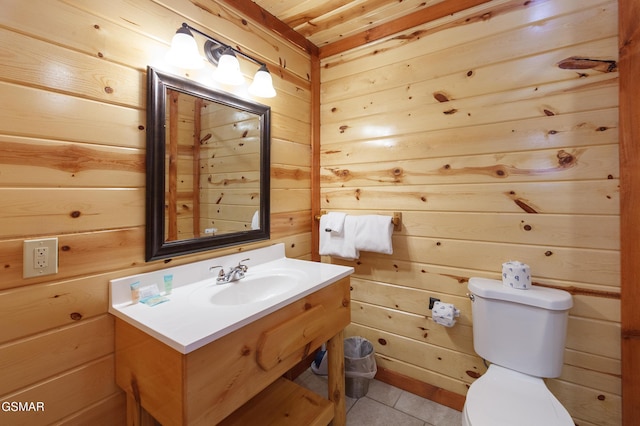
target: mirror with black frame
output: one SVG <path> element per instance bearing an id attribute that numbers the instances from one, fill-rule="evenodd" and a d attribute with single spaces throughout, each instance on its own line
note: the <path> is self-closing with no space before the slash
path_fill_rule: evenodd
<path id="1" fill-rule="evenodd" d="M 148 67 L 147 141 L 146 164 L 147 177 L 146 202 L 146 261 L 209 250 L 244 243 L 269 239 L 270 138 L 270 107 L 206 87 L 196 82 Z"/>

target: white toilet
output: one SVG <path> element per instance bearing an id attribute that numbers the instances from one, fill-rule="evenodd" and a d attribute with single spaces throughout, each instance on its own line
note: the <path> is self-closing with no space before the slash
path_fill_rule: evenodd
<path id="1" fill-rule="evenodd" d="M 572 296 L 565 291 L 536 286 L 526 290 L 514 289 L 503 285 L 502 281 L 480 278 L 470 278 L 468 286 L 472 303 L 474 348 L 478 355 L 491 363 L 487 372 L 470 386 L 463 411 L 462 426 L 573 426 L 574 422 L 569 414 L 547 387 L 542 378 L 558 377 L 562 370 L 568 315 L 568 311 L 572 306 Z"/>

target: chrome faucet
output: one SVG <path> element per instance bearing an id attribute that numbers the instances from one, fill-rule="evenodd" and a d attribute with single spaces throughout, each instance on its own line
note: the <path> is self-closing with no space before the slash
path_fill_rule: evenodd
<path id="1" fill-rule="evenodd" d="M 220 267 L 220 270 L 216 279 L 216 284 L 224 284 L 240 280 L 240 279 L 244 278 L 245 274 L 248 270 L 248 266 L 241 263 L 251 260 L 248 258 L 240 261 L 237 266 L 234 267 L 229 270 L 226 274 L 222 266 L 211 266 L 210 271 Z"/>

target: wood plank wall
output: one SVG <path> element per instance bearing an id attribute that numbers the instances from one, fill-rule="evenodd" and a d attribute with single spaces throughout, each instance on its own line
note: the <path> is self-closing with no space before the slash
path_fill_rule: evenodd
<path id="1" fill-rule="evenodd" d="M 531 265 L 535 283 L 571 291 L 573 298 L 562 376 L 546 382 L 580 425 L 617 425 L 621 424 L 619 188 L 618 143 L 617 2 L 604 0 L 528 1 L 498 0 L 321 60 L 321 209 L 355 214 L 403 212 L 403 228 L 393 236 L 394 254 L 389 256 L 362 252 L 359 261 L 324 260 L 353 265 L 357 272 L 352 279 L 353 317 L 347 334 L 364 336 L 374 343 L 379 367 L 427 383 L 453 395 L 464 395 L 469 385 L 487 369 L 473 350 L 470 305 L 466 295 L 469 276 L 499 278 L 502 262 L 518 259 Z M 432 323 L 428 306 L 430 295 L 455 304 L 463 311 L 457 325 L 450 330 Z"/>
<path id="2" fill-rule="evenodd" d="M 124 396 L 114 383 L 113 320 L 107 313 L 109 279 L 166 267 L 165 261 L 144 264 L 146 65 L 161 67 L 172 36 L 182 22 L 188 22 L 268 63 L 279 96 L 262 102 L 272 106 L 271 241 L 240 247 L 244 250 L 285 241 L 289 257 L 310 258 L 310 62 L 308 54 L 216 1 L 162 0 L 112 0 L 0 0 L 0 201 L 0 324 L 0 401 L 44 401 L 45 412 L 9 413 L 0 410 L 0 425 L 88 424 L 97 425 L 124 424 Z M 23 280 L 22 276 L 22 240 L 53 235 L 59 237 L 59 274 Z M 172 259 L 172 266 L 232 252 L 238 248 Z M 251 64 L 241 64 L 249 80 L 256 70 Z M 200 74 L 190 75 L 203 81 L 214 68 L 208 67 Z"/>

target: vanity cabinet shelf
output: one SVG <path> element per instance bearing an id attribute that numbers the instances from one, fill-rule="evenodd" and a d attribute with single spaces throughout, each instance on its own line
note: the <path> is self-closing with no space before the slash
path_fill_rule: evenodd
<path id="1" fill-rule="evenodd" d="M 120 318 L 116 318 L 116 382 L 127 394 L 127 416 L 129 425 L 160 424 L 165 426 L 180 425 L 215 425 L 266 424 L 269 416 L 279 424 L 325 425 L 332 421 L 335 426 L 345 425 L 343 329 L 350 323 L 350 281 L 346 276 L 314 292 L 189 353 L 181 353 Z M 329 400 L 320 397 L 281 376 L 325 342 L 328 343 Z"/>
<path id="2" fill-rule="evenodd" d="M 263 424 L 267 425 L 316 426 L 326 426 L 334 417 L 334 408 L 331 402 L 308 390 L 284 378 L 281 378 L 233 413 L 219 424 L 219 426 L 242 426 Z"/>

